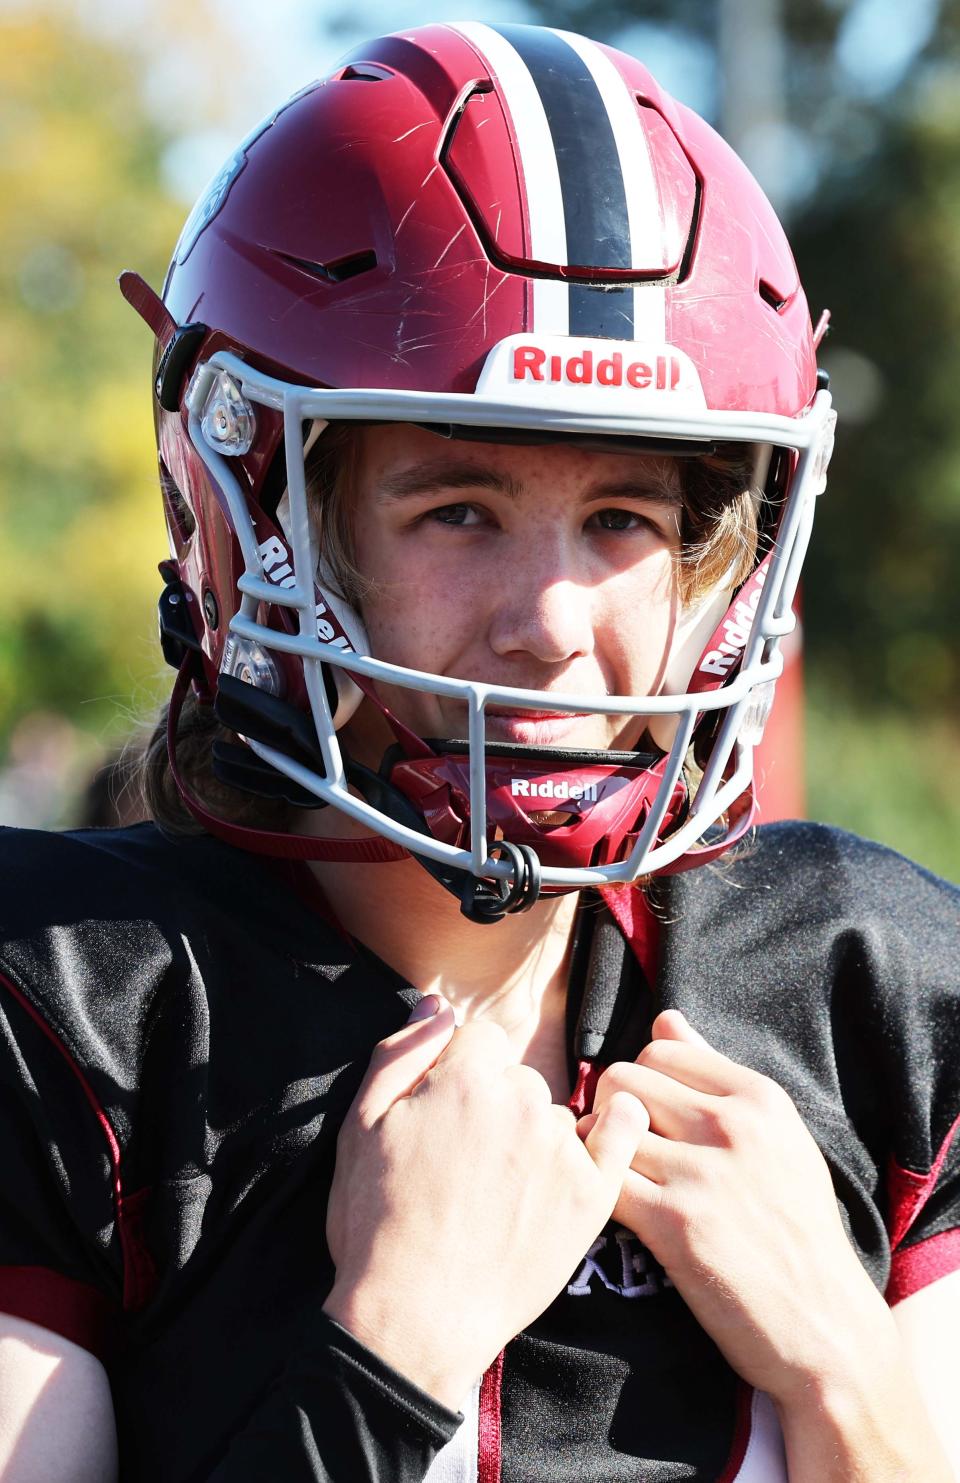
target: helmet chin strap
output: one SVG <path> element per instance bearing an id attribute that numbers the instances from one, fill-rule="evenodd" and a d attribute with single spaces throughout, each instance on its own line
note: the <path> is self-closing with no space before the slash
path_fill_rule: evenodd
<path id="1" fill-rule="evenodd" d="M 179 767 L 177 759 L 178 724 L 185 699 L 195 674 L 195 655 L 188 653 L 181 664 L 171 697 L 167 720 L 167 747 L 171 775 L 183 804 L 202 827 L 214 836 L 235 847 L 272 857 L 299 860 L 326 860 L 344 863 L 389 863 L 407 858 L 408 850 L 379 836 L 357 840 L 325 838 L 283 831 L 275 831 L 238 824 L 213 813 L 190 788 Z"/>
<path id="2" fill-rule="evenodd" d="M 240 825 L 211 812 L 191 789 L 181 771 L 177 759 L 178 725 L 183 706 L 196 669 L 196 656 L 188 651 L 181 664 L 170 700 L 167 721 L 167 748 L 171 775 L 184 806 L 206 831 L 230 845 L 269 857 L 303 861 L 322 860 L 340 863 L 369 864 L 390 863 L 409 858 L 410 851 L 379 836 L 357 840 L 325 838 Z M 418 855 L 413 855 L 437 881 L 459 899 L 463 914 L 471 921 L 490 924 L 508 914 L 530 909 L 540 896 L 540 863 L 535 851 L 528 845 L 514 845 L 501 839 L 490 848 L 493 855 L 507 855 L 513 867 L 512 881 L 483 881 L 465 872 L 443 866 Z M 407 811 L 404 821 L 416 827 L 423 821 L 416 818 L 413 805 L 391 788 L 393 808 Z"/>

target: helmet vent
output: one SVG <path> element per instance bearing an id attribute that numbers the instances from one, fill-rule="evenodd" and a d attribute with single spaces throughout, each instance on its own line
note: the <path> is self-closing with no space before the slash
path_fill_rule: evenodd
<path id="1" fill-rule="evenodd" d="M 326 271 L 333 283 L 340 283 L 377 268 L 377 258 L 374 250 L 367 250 L 350 256 L 330 264 L 326 265 Z"/>
<path id="2" fill-rule="evenodd" d="M 325 264 L 315 262 L 277 251 L 277 256 L 296 268 L 330 284 L 338 284 L 377 268 L 378 262 L 376 253 L 371 249 Z"/>
<path id="3" fill-rule="evenodd" d="M 677 281 L 681 283 L 685 282 L 689 274 L 699 230 L 702 202 L 702 184 L 699 176 L 696 176 L 694 182 L 694 194 L 690 228 L 677 276 Z"/>
<path id="4" fill-rule="evenodd" d="M 780 313 L 786 307 L 787 301 L 769 282 L 761 279 L 758 285 L 758 292 L 761 299 L 771 307 L 775 312 Z"/>
<path id="5" fill-rule="evenodd" d="M 394 75 L 390 70 L 372 63 L 358 63 L 346 66 L 336 79 L 342 81 L 358 81 L 377 82 L 388 80 Z"/>
<path id="6" fill-rule="evenodd" d="M 159 460 L 159 471 L 162 495 L 169 515 L 171 525 L 175 531 L 181 547 L 185 546 L 195 532 L 196 521 L 190 508 L 163 460 Z"/>

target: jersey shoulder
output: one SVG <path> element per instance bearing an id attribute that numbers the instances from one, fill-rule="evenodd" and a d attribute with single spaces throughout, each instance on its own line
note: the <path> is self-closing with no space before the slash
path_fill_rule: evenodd
<path id="1" fill-rule="evenodd" d="M 670 883 L 665 902 L 676 925 L 672 933 L 686 958 L 703 962 L 705 971 L 747 973 L 765 1000 L 771 980 L 803 985 L 803 994 L 833 994 L 835 985 L 868 984 L 875 997 L 890 999 L 892 1013 L 900 1014 L 913 994 L 956 997 L 960 980 L 960 889 L 888 848 L 834 827 L 809 822 L 788 822 L 759 827 L 751 841 L 717 867 L 706 867 Z"/>
<path id="2" fill-rule="evenodd" d="M 787 821 L 761 826 L 748 844 L 714 874 L 714 882 L 722 895 L 724 889 L 745 890 L 753 897 L 766 897 L 767 912 L 776 916 L 801 903 L 805 915 L 828 916 L 838 920 L 849 914 L 862 924 L 873 920 L 894 927 L 900 922 L 907 930 L 918 916 L 952 930 L 960 931 L 960 888 L 890 848 L 834 826 L 804 821 Z"/>
<path id="3" fill-rule="evenodd" d="M 304 912 L 304 892 L 295 883 L 294 873 L 248 852 L 231 847 L 207 835 L 167 836 L 150 822 L 121 829 L 98 829 L 63 833 L 0 828 L 0 945 L 61 929 L 95 928 L 102 936 L 114 929 L 118 938 L 133 927 L 147 937 L 158 936 L 183 940 L 199 933 L 214 936 L 219 930 L 235 936 L 263 932 L 298 933 L 309 922 L 313 944 L 328 925 L 316 909 L 320 892 L 314 892 L 313 912 Z"/>
<path id="4" fill-rule="evenodd" d="M 296 963 L 306 961 L 333 976 L 350 956 L 347 944 L 266 861 L 205 836 L 168 838 L 150 823 L 123 829 L 61 833 L 0 829 L 0 979 L 81 1061 L 96 1063 L 108 1046 L 114 1062 L 139 1063 L 145 1043 L 163 1022 L 200 1025 L 228 1000 L 244 970 L 259 983 L 277 983 L 296 974 Z"/>

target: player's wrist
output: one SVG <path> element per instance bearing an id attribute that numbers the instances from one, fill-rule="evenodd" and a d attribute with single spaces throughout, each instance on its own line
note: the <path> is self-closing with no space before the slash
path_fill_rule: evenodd
<path id="1" fill-rule="evenodd" d="M 841 1410 L 861 1387 L 870 1385 L 874 1376 L 882 1388 L 883 1378 L 903 1364 L 902 1343 L 888 1306 L 851 1249 L 822 1270 L 816 1302 L 809 1306 L 803 1323 L 794 1325 L 779 1368 L 761 1388 L 766 1389 L 783 1414 L 803 1413 L 836 1403 Z"/>
<path id="2" fill-rule="evenodd" d="M 484 1366 L 482 1362 L 472 1365 L 467 1357 L 459 1353 L 450 1333 L 457 1331 L 454 1323 L 441 1337 L 436 1320 L 422 1311 L 414 1315 L 404 1315 L 394 1293 L 385 1299 L 359 1285 L 336 1283 L 322 1307 L 325 1313 L 382 1361 L 450 1410 L 459 1411 Z"/>
<path id="3" fill-rule="evenodd" d="M 891 1405 L 896 1412 L 900 1390 L 914 1388 L 898 1330 L 885 1300 L 858 1265 L 857 1274 L 864 1281 L 846 1286 L 845 1302 L 837 1292 L 835 1300 L 819 1303 L 805 1334 L 797 1335 L 798 1347 L 770 1390 L 785 1431 L 792 1426 L 800 1429 L 818 1417 L 833 1422 L 841 1429 L 880 1425 L 884 1413 Z"/>
<path id="4" fill-rule="evenodd" d="M 776 1402 L 786 1450 L 789 1477 L 797 1483 L 876 1483 L 882 1479 L 924 1478 L 924 1483 L 955 1483 L 954 1475 L 934 1432 L 911 1371 L 897 1345 L 881 1345 L 880 1350 L 863 1352 L 845 1375 L 831 1368 L 809 1376 L 805 1388 L 794 1389 L 787 1403 Z"/>

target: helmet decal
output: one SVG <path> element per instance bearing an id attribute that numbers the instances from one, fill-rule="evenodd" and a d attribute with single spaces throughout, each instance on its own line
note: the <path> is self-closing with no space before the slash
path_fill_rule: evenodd
<path id="1" fill-rule="evenodd" d="M 707 410 L 697 368 L 684 352 L 666 343 L 632 341 L 627 347 L 603 338 L 590 339 L 532 334 L 509 337 L 491 350 L 478 380 L 477 392 L 519 403 L 546 406 L 554 396 L 561 405 L 575 395 L 579 412 L 622 410 L 626 412 L 676 412 L 684 408 L 702 412 Z"/>
<path id="2" fill-rule="evenodd" d="M 273 125 L 281 115 L 301 98 L 318 86 L 317 82 L 311 82 L 291 95 L 288 99 L 264 118 L 247 136 L 218 170 L 201 193 L 185 223 L 174 251 L 172 264 L 183 265 L 191 253 L 200 235 L 222 208 L 235 181 L 246 166 L 249 148 Z"/>

